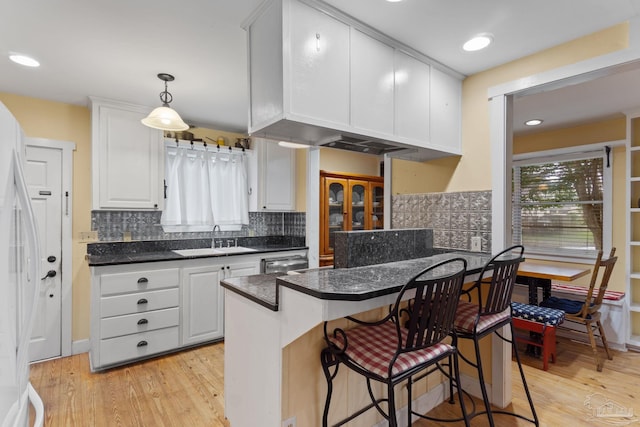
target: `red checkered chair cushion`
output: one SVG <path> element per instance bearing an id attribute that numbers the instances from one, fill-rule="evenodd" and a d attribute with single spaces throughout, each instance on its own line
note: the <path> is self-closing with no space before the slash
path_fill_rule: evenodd
<path id="1" fill-rule="evenodd" d="M 386 322 L 380 325 L 354 328 L 345 331 L 348 345 L 345 352 L 348 357 L 363 368 L 383 378 L 388 378 L 388 370 L 391 360 L 397 351 L 398 341 L 396 326 L 391 322 Z M 396 375 L 439 356 L 453 349 L 449 344 L 439 343 L 427 348 L 400 354 L 393 366 L 392 376 Z M 338 336 L 328 338 L 340 348 L 345 348 L 343 338 L 339 333 Z M 402 340 L 406 342 L 407 332 L 406 328 L 400 328 Z"/>
<path id="2" fill-rule="evenodd" d="M 477 304 L 465 301 L 460 301 L 456 313 L 454 324 L 455 330 L 468 333 L 474 333 L 474 329 L 475 321 L 478 316 L 479 308 Z M 511 313 L 511 308 L 509 307 L 502 312 L 494 314 L 481 316 L 478 322 L 475 332 L 480 333 L 494 325 L 508 318 Z"/>

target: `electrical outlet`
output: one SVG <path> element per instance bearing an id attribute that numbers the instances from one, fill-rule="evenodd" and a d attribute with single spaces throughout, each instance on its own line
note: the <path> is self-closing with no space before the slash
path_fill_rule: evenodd
<path id="1" fill-rule="evenodd" d="M 477 252 L 481 252 L 482 241 L 480 236 L 472 236 L 471 239 L 471 251 Z"/>
<path id="2" fill-rule="evenodd" d="M 294 416 L 282 422 L 282 427 L 296 427 L 296 417 Z"/>

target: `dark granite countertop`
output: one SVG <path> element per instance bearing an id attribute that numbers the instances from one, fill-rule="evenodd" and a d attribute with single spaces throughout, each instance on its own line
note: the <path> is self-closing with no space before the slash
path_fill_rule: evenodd
<path id="1" fill-rule="evenodd" d="M 190 259 L 212 257 L 226 257 L 295 250 L 306 250 L 304 238 L 282 236 L 254 237 L 237 238 L 238 246 L 250 248 L 254 251 L 248 252 L 217 254 L 203 254 L 181 255 L 172 251 L 184 249 L 212 248 L 212 239 L 194 239 L 122 242 L 91 243 L 87 245 L 87 253 L 86 258 L 90 267 L 139 263 Z"/>
<path id="2" fill-rule="evenodd" d="M 429 257 L 361 267 L 338 269 L 310 269 L 300 274 L 284 275 L 260 275 L 225 279 L 221 282 L 223 287 L 246 297 L 274 311 L 278 311 L 278 286 L 284 286 L 321 299 L 332 300 L 360 301 L 398 292 L 402 286 L 422 270 L 435 263 L 453 258 L 461 257 L 467 261 L 467 274 L 477 274 L 490 259 L 490 255 L 486 254 L 454 251 Z"/>
<path id="3" fill-rule="evenodd" d="M 274 274 L 264 274 L 230 278 L 221 281 L 222 286 L 251 300 L 273 311 L 278 311 L 277 291 L 276 278 L 282 274 L 276 273 Z"/>

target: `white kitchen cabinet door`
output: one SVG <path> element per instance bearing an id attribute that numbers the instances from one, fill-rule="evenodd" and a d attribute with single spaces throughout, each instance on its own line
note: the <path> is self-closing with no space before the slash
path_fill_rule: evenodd
<path id="1" fill-rule="evenodd" d="M 149 112 L 150 108 L 111 101 L 92 98 L 92 149 L 93 209 L 162 209 L 163 175 L 162 167 L 163 159 L 162 131 L 146 127 L 140 122 Z"/>
<path id="2" fill-rule="evenodd" d="M 260 262 L 258 261 L 246 261 L 242 262 L 231 263 L 227 264 L 225 268 L 225 278 L 238 277 L 259 274 Z"/>
<path id="3" fill-rule="evenodd" d="M 181 345 L 185 346 L 220 338 L 224 335 L 223 301 L 224 295 L 220 283 L 225 274 L 225 264 L 213 264 L 208 266 L 190 267 L 182 268 L 182 284 Z"/>
<path id="4" fill-rule="evenodd" d="M 253 143 L 253 152 L 249 160 L 249 185 L 250 189 L 249 206 L 249 211 L 294 211 L 296 202 L 295 163 L 295 150 L 279 146 L 277 142 L 258 138 L 254 138 Z"/>
<path id="5" fill-rule="evenodd" d="M 297 1 L 290 2 L 291 11 L 289 23 L 291 29 L 289 37 L 290 48 L 289 69 L 287 69 L 285 60 L 284 81 L 289 83 L 284 95 L 285 111 L 291 111 L 292 114 L 339 125 L 349 125 L 349 26 L 319 11 Z M 285 46 L 287 41 L 285 32 Z"/>
<path id="6" fill-rule="evenodd" d="M 426 146 L 430 138 L 430 66 L 397 49 L 394 56 L 395 68 L 394 72 L 395 86 L 395 134 L 400 137 L 411 139 L 421 146 Z"/>
<path id="7" fill-rule="evenodd" d="M 247 32 L 249 52 L 250 96 L 250 129 L 256 129 L 274 120 L 275 117 L 282 117 L 283 111 L 283 56 L 282 33 L 282 16 L 281 9 L 277 2 L 272 2 L 267 5 L 263 15 L 250 26 Z"/>
<path id="8" fill-rule="evenodd" d="M 392 135 L 394 127 L 394 53 L 393 48 L 357 30 L 352 28 L 351 33 L 351 125 L 358 130 Z"/>
<path id="9" fill-rule="evenodd" d="M 462 82 L 458 79 L 443 72 L 432 66 L 431 72 L 430 109 L 430 121 L 431 125 L 430 136 L 430 144 L 435 147 L 439 146 L 448 152 L 456 154 L 461 154 L 461 102 Z"/>

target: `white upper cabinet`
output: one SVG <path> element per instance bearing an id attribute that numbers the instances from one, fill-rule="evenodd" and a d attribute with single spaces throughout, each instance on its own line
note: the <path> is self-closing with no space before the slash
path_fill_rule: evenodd
<path id="1" fill-rule="evenodd" d="M 460 80 L 432 67 L 431 72 L 430 120 L 431 126 L 431 132 L 430 143 L 435 146 L 439 146 L 453 153 L 461 154 L 461 117 L 462 89 Z"/>
<path id="2" fill-rule="evenodd" d="M 291 104 L 288 109 L 292 114 L 325 124 L 335 124 L 345 126 L 349 124 L 349 26 L 319 11 L 294 0 L 291 4 L 291 16 L 296 18 L 290 21 L 290 60 L 288 69 L 290 76 L 284 78 L 290 93 L 285 92 L 285 110 L 287 101 Z"/>
<path id="3" fill-rule="evenodd" d="M 395 70 L 395 131 L 398 136 L 421 142 L 425 145 L 430 139 L 430 66 L 396 49 L 394 58 Z"/>
<path id="4" fill-rule="evenodd" d="M 271 3 L 263 12 L 260 18 L 254 21 L 248 33 L 248 40 L 250 84 L 250 130 L 262 127 L 283 116 L 283 51 L 281 34 L 282 28 L 282 13 L 275 3 Z"/>
<path id="5" fill-rule="evenodd" d="M 249 184 L 250 188 L 249 211 L 294 211 L 296 203 L 295 166 L 295 150 L 279 146 L 277 142 L 263 139 L 255 138 L 253 142 L 253 150 L 250 154 L 249 169 Z"/>
<path id="6" fill-rule="evenodd" d="M 163 187 L 162 176 L 162 131 L 149 128 L 141 124 L 140 120 L 150 112 L 149 108 L 114 101 L 92 98 L 92 167 L 93 209 L 161 209 Z"/>
<path id="7" fill-rule="evenodd" d="M 393 48 L 353 28 L 351 34 L 351 126 L 364 131 L 370 131 L 393 135 L 394 123 L 394 53 Z"/>
<path id="8" fill-rule="evenodd" d="M 392 152 L 391 156 L 421 160 L 460 153 L 461 76 L 453 71 L 446 75 L 433 60 L 369 27 L 325 3 L 317 0 L 271 0 L 263 3 L 247 21 L 249 58 L 250 104 L 249 133 L 255 137 L 290 140 L 311 145 L 323 145 L 339 140 L 381 143 L 381 147 L 411 149 Z"/>

